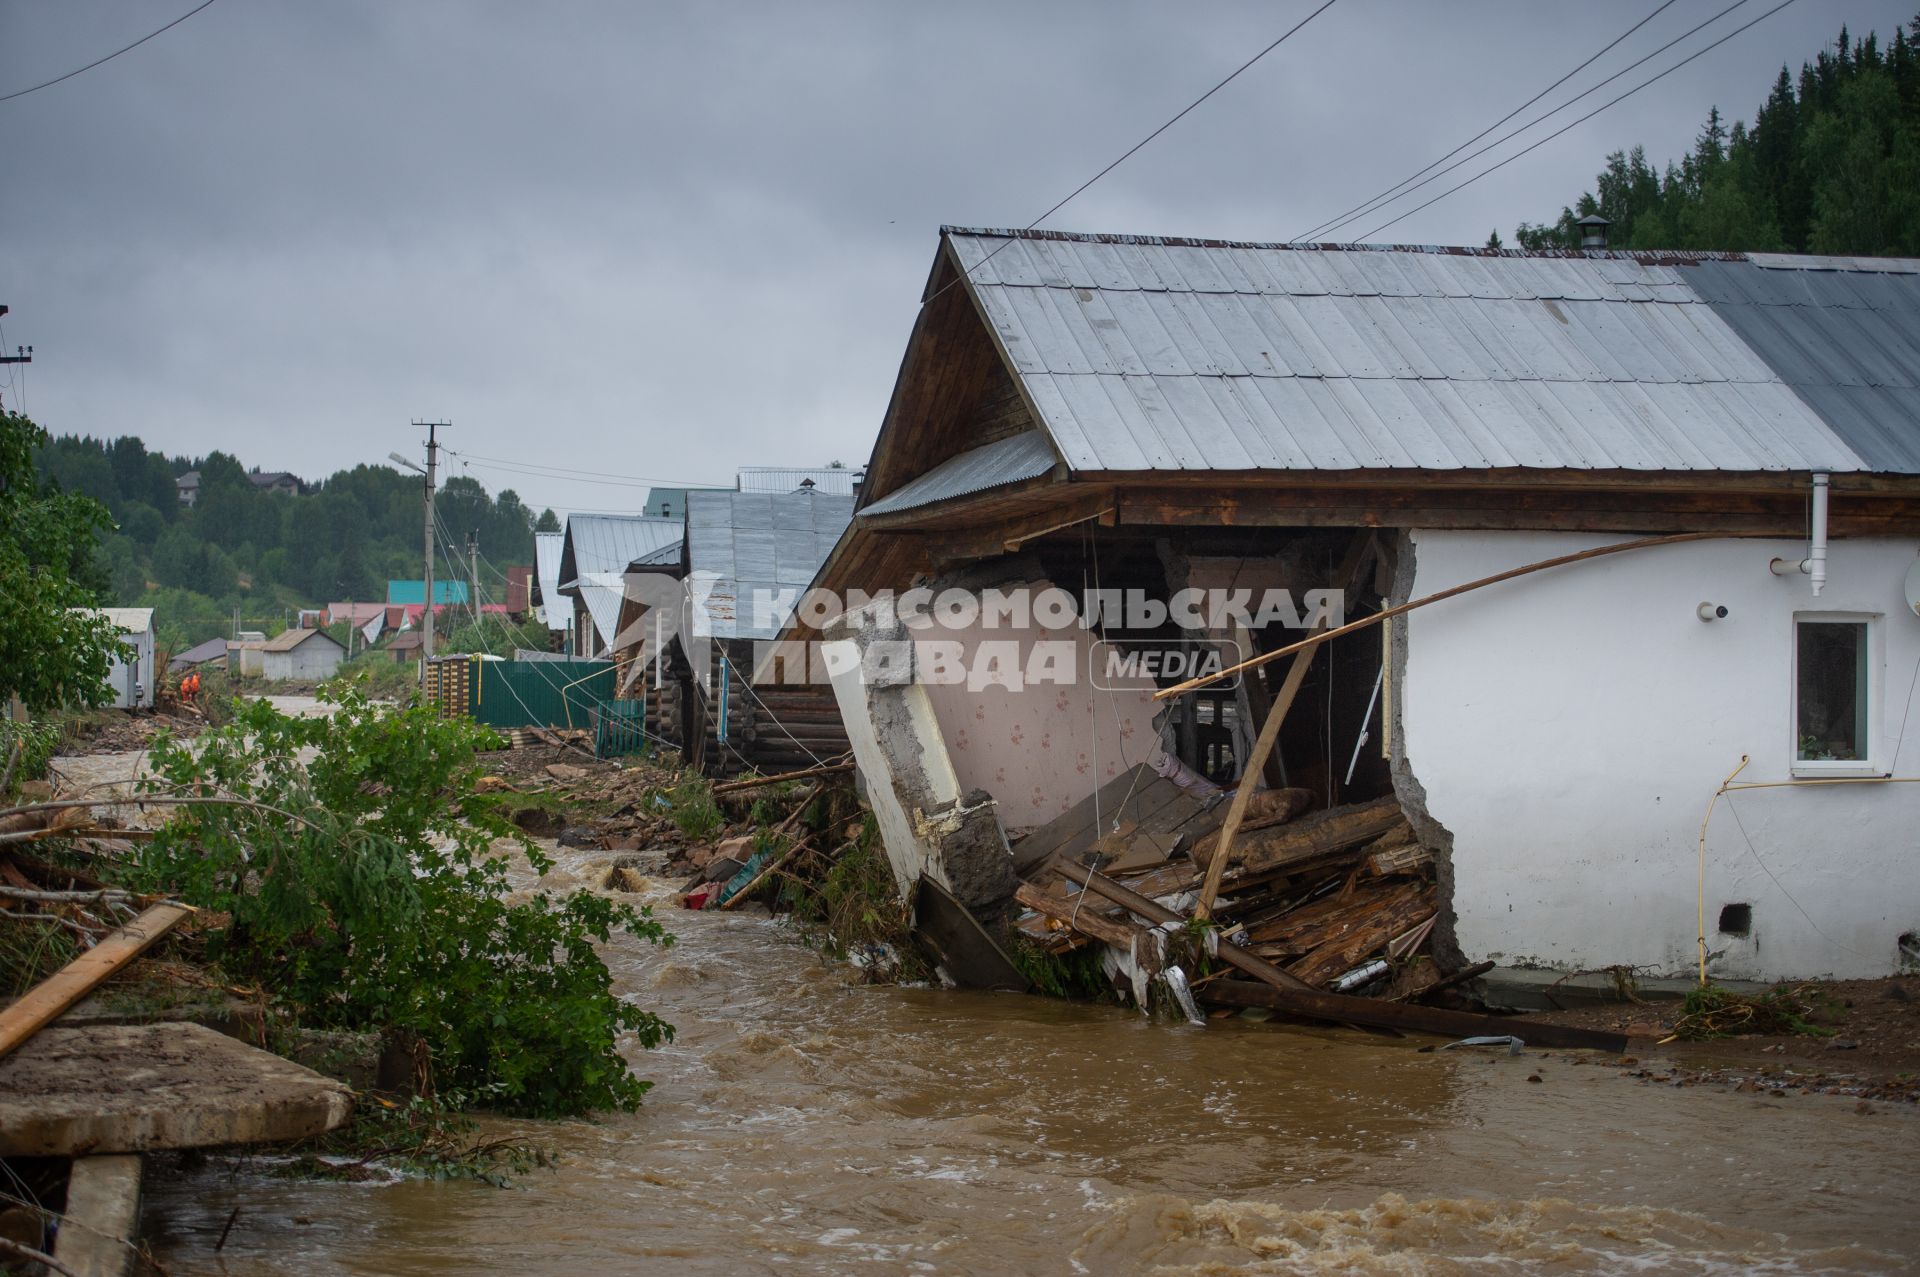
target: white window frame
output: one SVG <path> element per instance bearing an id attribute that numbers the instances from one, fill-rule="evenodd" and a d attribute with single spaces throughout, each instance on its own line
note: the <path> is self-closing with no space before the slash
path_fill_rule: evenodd
<path id="1" fill-rule="evenodd" d="M 1882 687 L 1884 683 L 1883 614 L 1841 611 L 1800 611 L 1793 613 L 1790 651 L 1792 655 L 1788 728 L 1788 753 L 1792 775 L 1797 778 L 1845 778 L 1879 776 L 1885 770 L 1877 765 L 1880 741 Z M 1810 760 L 1799 758 L 1799 628 L 1807 623 L 1865 624 L 1865 759 Z"/>

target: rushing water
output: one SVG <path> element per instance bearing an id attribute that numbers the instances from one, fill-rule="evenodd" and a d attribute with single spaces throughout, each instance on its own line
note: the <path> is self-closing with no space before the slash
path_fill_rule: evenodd
<path id="1" fill-rule="evenodd" d="M 292 1182 L 223 1160 L 149 1188 L 146 1226 L 169 1272 L 450 1274 L 799 1273 L 1632 1272 L 1904 1272 L 1920 1253 L 1911 1179 L 1917 1116 L 1889 1106 L 1861 1115 L 1850 1101 L 1644 1085 L 1603 1064 L 1572 1066 L 1563 1057 L 1418 1053 L 1416 1044 L 1229 1019 L 1201 1028 L 1146 1022 L 1130 1012 L 1018 996 L 859 986 L 846 969 L 824 966 L 771 919 L 670 912 L 680 943 L 665 952 L 629 941 L 608 952 L 622 990 L 678 1025 L 676 1042 L 635 1062 L 657 1084 L 642 1111 L 589 1122 L 496 1124 L 561 1152 L 564 1162 L 509 1189 L 416 1180 L 376 1184 Z M 213 1246 L 236 1205 L 240 1208 L 223 1251 Z M 578 856 L 559 876 L 591 872 Z"/>

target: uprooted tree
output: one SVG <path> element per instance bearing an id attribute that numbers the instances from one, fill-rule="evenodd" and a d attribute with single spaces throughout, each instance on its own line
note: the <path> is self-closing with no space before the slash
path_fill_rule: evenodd
<path id="1" fill-rule="evenodd" d="M 260 981 L 307 1026 L 411 1032 L 430 1050 L 436 1085 L 464 1101 L 542 1117 L 637 1105 L 650 1084 L 635 1077 L 619 1052 L 625 1035 L 647 1049 L 671 1038 L 672 1026 L 618 997 L 596 947 L 618 930 L 657 944 L 672 940 L 650 913 L 591 893 L 511 892 L 506 849 L 518 844 L 537 873 L 549 862 L 477 789 L 476 750 L 487 730 L 422 708 L 396 709 L 372 703 L 356 691 L 336 688 L 332 715 L 294 718 L 261 701 L 244 707 L 231 724 L 184 743 L 162 739 L 154 746 L 149 791 L 188 801 L 139 855 L 138 884 L 170 892 L 214 914 L 207 955 L 235 978 Z"/>

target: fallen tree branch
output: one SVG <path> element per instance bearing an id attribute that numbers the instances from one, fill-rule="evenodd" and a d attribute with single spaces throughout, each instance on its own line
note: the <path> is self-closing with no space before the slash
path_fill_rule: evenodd
<path id="1" fill-rule="evenodd" d="M 717 797 L 790 781 L 809 779 L 850 772 L 856 767 L 853 761 L 849 760 L 827 763 L 819 766 L 768 776 L 734 781 L 714 786 L 711 792 Z"/>

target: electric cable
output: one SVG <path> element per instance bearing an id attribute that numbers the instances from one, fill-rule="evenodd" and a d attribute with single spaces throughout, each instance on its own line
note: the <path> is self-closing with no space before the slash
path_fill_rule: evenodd
<path id="1" fill-rule="evenodd" d="M 1796 0 L 1782 0 L 1777 5 L 1685 58 L 1552 133 L 1423 203 L 1366 232 L 1361 238 L 1362 243 L 1382 231 L 1444 199 L 1551 141 L 1669 75 L 1796 2 Z"/>
<path id="2" fill-rule="evenodd" d="M 1612 41 L 1529 99 L 1470 138 L 1386 190 L 1329 221 L 1321 223 L 1306 231 L 1289 239 L 1288 243 L 1296 243 L 1327 231 L 1374 210 L 1399 197 L 1401 189 L 1479 140 L 1539 101 L 1620 44 L 1671 6 L 1676 0 L 1663 0 L 1657 7 Z M 1566 103 L 1522 128 L 1522 132 L 1580 99 L 1576 97 Z M 1694 32 L 1689 32 L 1646 56 L 1650 58 Z M 1634 63 L 1616 73 L 1614 79 L 1641 63 Z M 1603 81 L 1579 96 L 1591 93 L 1609 81 Z M 1748 0 L 1739 0 L 1724 13 Z"/>
<path id="3" fill-rule="evenodd" d="M 194 16 L 210 6 L 215 0 L 205 0 L 201 4 L 158 29 L 125 46 L 94 61 L 47 81 L 0 96 L 0 103 L 8 101 L 54 86 L 114 59 L 136 48 Z"/>
<path id="4" fill-rule="evenodd" d="M 1334 4 L 1337 0 L 1326 0 L 1309 14 L 1161 125 L 1024 227 L 1021 234 L 1030 232 L 1166 131 L 1281 45 Z M 1010 237 L 971 267 L 964 268 L 958 276 L 925 300 L 924 308 L 989 261 L 1011 242 Z"/>

